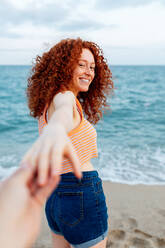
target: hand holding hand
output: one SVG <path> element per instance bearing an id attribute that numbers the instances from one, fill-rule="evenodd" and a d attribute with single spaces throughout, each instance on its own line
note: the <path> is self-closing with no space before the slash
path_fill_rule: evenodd
<path id="1" fill-rule="evenodd" d="M 80 163 L 78 157 L 68 136 L 63 126 L 61 125 L 55 124 L 57 125 L 49 125 L 45 127 L 43 132 L 42 134 L 33 145 L 29 151 L 27 152 L 22 161 L 27 162 L 37 169 L 38 175 L 38 184 L 40 185 L 44 185 L 47 181 L 49 172 L 56 182 L 58 182 L 60 177 L 61 167 L 62 160 L 64 156 L 68 157 L 71 160 L 73 168 L 73 172 L 74 172 L 77 178 L 81 178 L 82 174 L 80 168 Z"/>

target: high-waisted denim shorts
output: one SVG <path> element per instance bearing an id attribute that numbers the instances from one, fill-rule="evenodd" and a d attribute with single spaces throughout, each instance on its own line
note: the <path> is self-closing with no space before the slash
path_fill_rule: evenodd
<path id="1" fill-rule="evenodd" d="M 102 181 L 99 176 L 97 171 L 85 171 L 83 173 L 83 177 L 80 182 L 72 172 L 67 173 L 61 175 L 61 180 L 57 188 L 53 192 L 47 200 L 45 209 L 47 218 L 48 224 L 52 231 L 57 234 L 63 235 L 66 240 L 74 247 L 87 248 L 92 246 L 98 243 L 106 237 L 108 232 L 108 215 L 104 192 L 102 186 Z"/>

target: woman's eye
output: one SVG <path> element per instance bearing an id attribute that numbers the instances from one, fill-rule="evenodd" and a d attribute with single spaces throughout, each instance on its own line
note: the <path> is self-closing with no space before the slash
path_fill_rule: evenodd
<path id="1" fill-rule="evenodd" d="M 79 64 L 79 66 L 84 66 L 84 64 Z"/>

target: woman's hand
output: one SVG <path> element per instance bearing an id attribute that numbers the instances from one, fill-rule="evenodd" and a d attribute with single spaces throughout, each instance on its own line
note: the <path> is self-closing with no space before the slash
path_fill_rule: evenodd
<path id="1" fill-rule="evenodd" d="M 22 163 L 27 162 L 31 164 L 36 170 L 37 176 L 37 180 L 39 185 L 43 185 L 47 183 L 48 177 L 54 177 L 54 179 L 58 183 L 60 179 L 61 165 L 64 156 L 70 159 L 72 163 L 73 168 L 73 172 L 74 172 L 76 177 L 80 179 L 82 176 L 79 159 L 67 134 L 65 129 L 62 125 L 58 123 L 53 124 L 51 123 L 47 125 L 44 129 L 42 134 L 32 146 L 30 150 L 26 153 L 22 160 Z"/>

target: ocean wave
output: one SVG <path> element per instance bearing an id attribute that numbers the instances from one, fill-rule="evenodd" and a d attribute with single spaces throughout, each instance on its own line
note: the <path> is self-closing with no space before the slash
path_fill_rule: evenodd
<path id="1" fill-rule="evenodd" d="M 147 145 L 143 145 L 141 148 L 124 146 L 118 146 L 112 145 L 106 150 L 101 147 L 99 151 L 99 158 L 97 162 L 97 168 L 99 169 L 101 177 L 105 180 L 109 180 L 113 182 L 132 184 L 161 184 L 165 185 L 165 163 L 164 165 L 165 157 L 165 148 L 157 147 L 157 148 Z"/>
<path id="2" fill-rule="evenodd" d="M 165 88 L 164 80 L 165 76 L 165 67 L 153 66 L 116 66 L 112 68 L 115 86 L 117 88 L 112 98 L 108 97 L 107 100 L 111 107 L 111 111 L 106 112 L 96 126 L 97 132 L 99 152 L 99 156 L 94 163 L 97 167 L 104 179 L 119 182 L 130 183 L 163 184 L 165 179 L 164 177 L 165 173 L 164 157 L 165 151 L 165 100 L 164 102 Z M 25 90 L 27 83 L 27 73 L 31 67 L 15 66 L 0 66 L 0 110 L 1 114 L 0 129 L 0 174 L 2 178 L 13 168 L 17 167 L 21 158 L 31 144 L 35 141 L 38 136 L 37 121 L 29 117 L 29 112 L 26 101 Z"/>

